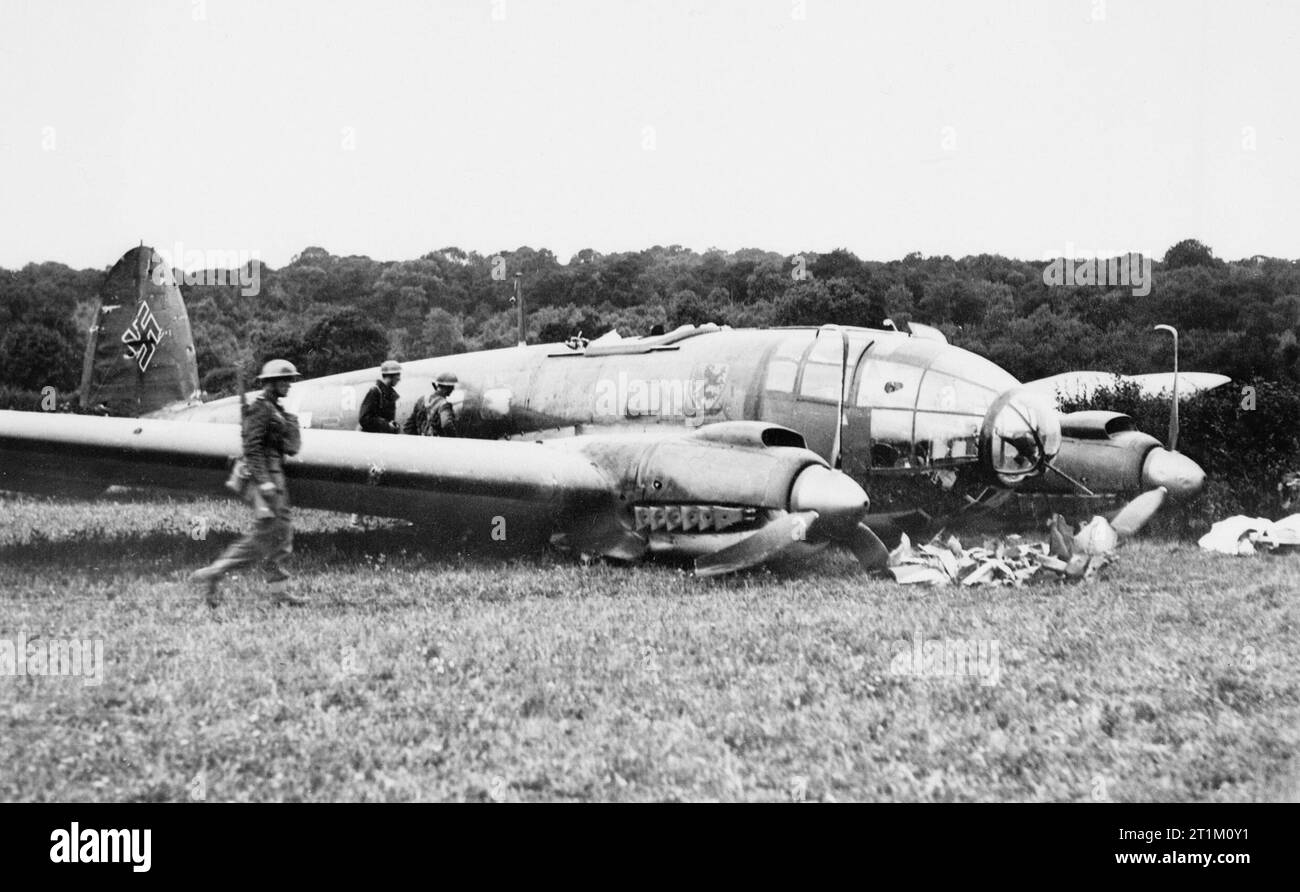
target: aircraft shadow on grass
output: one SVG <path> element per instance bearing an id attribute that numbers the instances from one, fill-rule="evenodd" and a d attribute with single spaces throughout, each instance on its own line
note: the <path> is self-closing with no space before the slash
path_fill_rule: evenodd
<path id="1" fill-rule="evenodd" d="M 214 559 L 243 532 L 219 531 L 197 540 L 182 528 L 137 533 L 125 533 L 99 529 L 52 538 L 37 533 L 24 542 L 0 546 L 0 562 L 11 567 L 39 568 L 67 572 L 135 572 L 149 576 L 170 568 L 186 574 Z M 306 568 L 323 564 L 328 567 L 361 566 L 375 562 L 381 555 L 384 561 L 415 560 L 434 568 L 466 560 L 491 564 L 538 555 L 537 550 L 503 542 L 484 543 L 481 538 L 469 539 L 439 535 L 419 527 L 294 532 L 294 562 Z"/>

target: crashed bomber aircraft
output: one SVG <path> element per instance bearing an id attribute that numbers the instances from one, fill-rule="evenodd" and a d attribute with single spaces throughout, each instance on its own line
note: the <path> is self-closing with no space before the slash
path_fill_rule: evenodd
<path id="1" fill-rule="evenodd" d="M 303 426 L 303 448 L 286 466 L 295 505 L 455 525 L 486 536 L 502 531 L 510 543 L 555 543 L 585 554 L 632 560 L 659 553 L 694 558 L 697 575 L 713 575 L 843 544 L 867 567 L 882 566 L 888 551 L 874 531 L 864 487 L 946 470 L 968 482 L 1008 489 L 1034 478 L 1038 488 L 1052 489 L 1053 474 L 1074 487 L 1090 472 L 1112 491 L 1195 492 L 1203 479 L 1197 466 L 1109 413 L 1087 413 L 1064 429 L 1056 411 L 995 364 L 941 340 L 856 328 L 736 330 L 706 324 L 648 337 L 527 346 L 404 363 L 398 410 L 399 423 L 440 371 L 455 370 L 462 383 L 453 397 L 465 439 L 431 439 L 357 433 L 357 408 L 378 370 L 368 369 L 296 383 L 285 402 Z M 151 248 L 129 251 L 109 273 L 88 347 L 80 399 L 83 408 L 123 417 L 0 411 L 0 489 L 92 497 L 112 484 L 217 493 L 240 446 L 238 396 L 201 404 L 189 321 L 170 269 Z"/>

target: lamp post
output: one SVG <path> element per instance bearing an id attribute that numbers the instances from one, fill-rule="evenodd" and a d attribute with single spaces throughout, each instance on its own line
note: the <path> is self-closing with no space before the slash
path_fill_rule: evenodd
<path id="1" fill-rule="evenodd" d="M 1167 448 L 1175 452 L 1179 430 L 1179 407 L 1178 384 L 1179 360 L 1179 338 L 1177 330 L 1173 326 L 1162 324 L 1154 326 L 1153 330 L 1170 332 L 1173 338 L 1174 358 L 1172 394 L 1173 399 Z"/>
<path id="2" fill-rule="evenodd" d="M 518 346 L 522 347 L 526 345 L 526 327 L 524 305 L 522 294 L 522 273 L 516 272 L 514 275 L 514 295 L 511 300 L 516 304 L 518 327 Z"/>

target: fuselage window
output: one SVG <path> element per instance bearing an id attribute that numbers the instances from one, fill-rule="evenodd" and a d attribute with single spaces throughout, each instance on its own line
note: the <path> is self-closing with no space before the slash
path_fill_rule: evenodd
<path id="1" fill-rule="evenodd" d="M 913 421 L 916 414 L 910 410 L 888 409 L 873 409 L 871 413 L 871 464 L 876 469 L 911 468 L 913 463 L 912 452 Z"/>
<path id="2" fill-rule="evenodd" d="M 799 363 L 816 333 L 801 330 L 785 338 L 777 347 L 768 363 L 765 382 L 765 390 L 789 393 L 793 393 L 798 373 Z"/>
<path id="3" fill-rule="evenodd" d="M 945 373 L 960 380 L 974 382 L 996 394 L 1000 394 L 1019 385 L 1017 380 L 1007 372 L 991 362 L 977 355 L 953 351 L 944 351 L 937 356 L 931 367 L 932 373 Z"/>
<path id="4" fill-rule="evenodd" d="M 974 384 L 931 368 L 925 375 L 921 383 L 917 408 L 924 410 L 947 411 L 959 411 L 965 414 L 985 414 L 999 393 L 979 384 Z"/>
<path id="5" fill-rule="evenodd" d="M 827 331 L 819 334 L 816 338 L 813 346 L 808 355 L 808 362 L 831 363 L 841 364 L 843 356 L 843 342 L 841 336 L 831 331 Z"/>
<path id="6" fill-rule="evenodd" d="M 915 437 L 917 461 L 918 465 L 961 463 L 972 461 L 978 458 L 978 441 L 982 420 L 981 416 L 931 412 L 917 412 L 916 417 Z"/>
<path id="7" fill-rule="evenodd" d="M 811 362 L 805 363 L 800 389 L 801 398 L 838 402 L 841 384 L 841 364 Z"/>
<path id="8" fill-rule="evenodd" d="M 916 405 L 919 384 L 923 369 L 886 360 L 866 359 L 862 365 L 855 403 L 859 407 L 886 408 L 911 408 Z"/>
<path id="9" fill-rule="evenodd" d="M 845 361 L 844 350 L 844 341 L 841 334 L 828 330 L 819 333 L 815 339 L 812 348 L 808 352 L 807 361 L 812 362 L 841 364 Z M 863 333 L 849 333 L 848 361 L 851 365 L 870 341 L 870 336 Z"/>
<path id="10" fill-rule="evenodd" d="M 810 342 L 815 336 L 815 332 L 801 331 L 787 338 L 779 345 L 773 355 L 773 359 L 788 359 L 797 361 L 801 359 Z"/>
<path id="11" fill-rule="evenodd" d="M 798 367 L 798 362 L 791 360 L 773 358 L 768 365 L 765 388 L 770 391 L 776 391 L 792 393 L 794 388 Z"/>

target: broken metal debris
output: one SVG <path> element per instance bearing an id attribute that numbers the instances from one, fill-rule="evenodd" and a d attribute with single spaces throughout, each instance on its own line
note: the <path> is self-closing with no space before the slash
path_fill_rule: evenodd
<path id="1" fill-rule="evenodd" d="M 1034 578 L 1073 579 L 1089 578 L 1109 561 L 1118 544 L 1119 536 L 1104 517 L 1094 517 L 1076 532 L 1072 532 L 1067 522 L 1058 513 L 1048 523 L 1048 542 L 1027 541 L 1016 535 L 984 542 L 981 546 L 967 548 L 954 536 L 941 532 L 926 544 L 913 545 L 905 533 L 889 556 L 888 571 L 898 583 L 907 584 L 1007 585 L 1021 587 Z"/>

